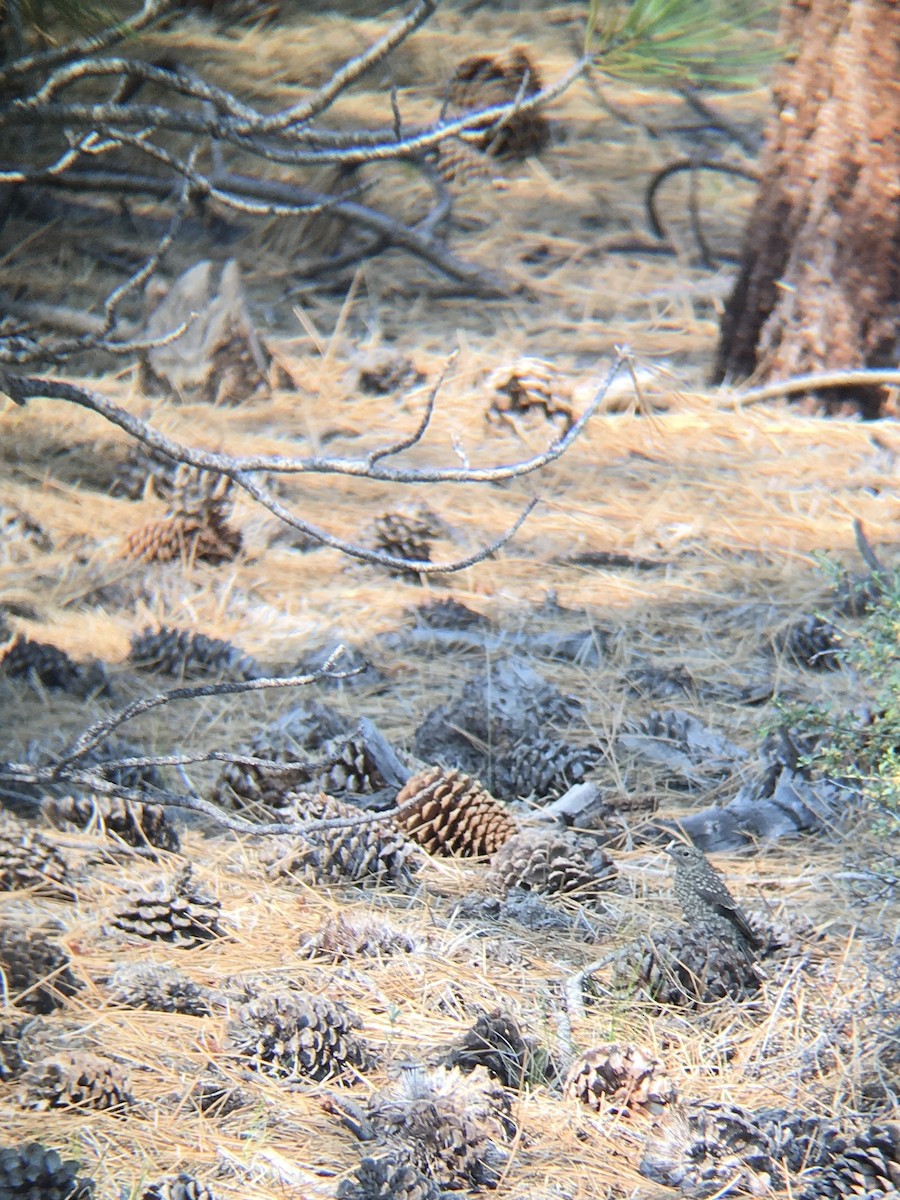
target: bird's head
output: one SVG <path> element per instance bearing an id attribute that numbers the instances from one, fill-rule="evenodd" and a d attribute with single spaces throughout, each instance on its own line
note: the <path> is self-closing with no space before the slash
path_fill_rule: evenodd
<path id="1" fill-rule="evenodd" d="M 673 840 L 666 847 L 666 852 L 672 857 L 676 864 L 690 864 L 696 862 L 700 854 L 695 847 L 690 844 Z"/>

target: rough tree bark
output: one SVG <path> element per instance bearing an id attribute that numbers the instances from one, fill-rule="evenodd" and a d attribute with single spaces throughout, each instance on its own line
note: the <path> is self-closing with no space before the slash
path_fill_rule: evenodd
<path id="1" fill-rule="evenodd" d="M 777 73 L 774 88 L 775 109 L 767 129 L 761 167 L 761 186 L 748 226 L 741 270 L 721 322 L 714 380 L 754 375 L 763 383 L 814 371 L 896 366 L 900 342 L 900 5 L 897 0 L 782 0 L 781 33 L 794 52 Z M 879 387 L 822 393 L 819 401 L 830 411 L 858 410 L 868 417 L 882 414 L 886 393 Z"/>

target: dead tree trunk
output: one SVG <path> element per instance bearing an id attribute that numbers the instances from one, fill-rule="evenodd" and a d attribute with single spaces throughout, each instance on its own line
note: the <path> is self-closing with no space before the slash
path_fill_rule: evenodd
<path id="1" fill-rule="evenodd" d="M 775 110 L 768 126 L 761 166 L 761 186 L 749 223 L 739 276 L 722 318 L 714 380 L 755 375 L 762 383 L 816 371 L 896 366 L 900 342 L 900 5 L 897 0 L 782 0 L 781 27 L 785 42 L 795 53 L 777 72 L 774 90 Z M 822 393 L 828 410 L 857 408 L 866 416 L 879 416 L 886 396 L 882 388 Z"/>

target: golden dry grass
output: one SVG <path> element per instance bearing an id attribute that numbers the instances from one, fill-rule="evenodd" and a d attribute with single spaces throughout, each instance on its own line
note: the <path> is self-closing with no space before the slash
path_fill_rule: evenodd
<path id="1" fill-rule="evenodd" d="M 633 347 L 642 396 L 623 384 L 560 463 L 506 487 L 433 487 L 410 494 L 385 485 L 312 474 L 284 484 L 285 497 L 305 519 L 347 540 L 359 540 L 378 513 L 421 498 L 448 522 L 435 558 L 460 558 L 508 528 L 528 496 L 543 500 L 516 539 L 489 562 L 419 587 L 326 550 L 303 554 L 276 540 L 277 522 L 242 499 L 235 515 L 246 545 L 234 564 L 145 566 L 121 558 L 123 535 L 164 510 L 159 501 L 111 499 L 105 487 L 127 441 L 98 418 L 57 402 L 0 411 L 0 504 L 24 510 L 46 533 L 50 548 L 9 539 L 0 553 L 0 601 L 13 631 L 110 664 L 121 701 L 150 687 L 125 668 L 130 639 L 147 625 L 170 624 L 229 639 L 264 662 L 284 664 L 339 638 L 371 652 L 385 679 L 329 699 L 354 716 L 364 711 L 403 747 L 426 710 L 447 699 L 483 660 L 422 656 L 375 640 L 406 623 L 410 607 L 450 595 L 514 631 L 552 594 L 577 626 L 606 631 L 613 653 L 598 667 L 539 667 L 584 701 L 590 727 L 603 736 L 655 703 L 622 687 L 622 656 L 637 650 L 706 682 L 736 685 L 771 666 L 770 633 L 821 604 L 829 589 L 814 556 L 826 550 L 855 567 L 852 520 L 861 520 L 873 545 L 895 541 L 900 515 L 896 481 L 898 426 L 803 417 L 782 404 L 741 410 L 729 393 L 703 388 L 728 274 L 693 267 L 676 184 L 667 205 L 686 253 L 674 259 L 598 251 L 603 236 L 642 230 L 641 188 L 649 170 L 672 155 L 670 143 L 614 120 L 580 84 L 553 109 L 559 137 L 544 159 L 506 169 L 503 191 L 480 185 L 460 203 L 469 225 L 453 248 L 488 267 L 498 262 L 530 290 L 502 303 L 419 296 L 423 269 L 393 254 L 361 267 L 353 300 L 308 291 L 277 307 L 275 345 L 298 385 L 267 402 L 226 410 L 148 400 L 128 373 L 92 383 L 182 442 L 228 451 L 357 454 L 409 431 L 449 351 L 459 350 L 425 441 L 403 461 L 442 464 L 507 462 L 543 447 L 550 430 L 489 425 L 487 373 L 524 352 L 552 357 L 585 403 L 619 342 Z M 196 1172 L 223 1198 L 330 1197 L 359 1159 L 360 1146 L 326 1109 L 329 1084 L 292 1088 L 240 1074 L 225 1052 L 227 1005 L 202 1018 L 111 1007 L 104 982 L 117 964 L 147 958 L 147 946 L 115 937 L 104 924 L 123 892 L 189 862 L 222 902 L 227 937 L 199 950 L 148 952 L 211 987 L 250 973 L 293 982 L 353 1007 L 381 1062 L 353 1091 L 360 1102 L 408 1060 L 436 1062 L 484 1012 L 502 1007 L 556 1057 L 609 1040 L 634 1041 L 663 1058 L 683 1095 L 843 1116 L 856 1110 L 879 1032 L 874 987 L 899 910 L 857 902 L 842 874 L 850 837 L 864 845 L 866 822 L 830 837 L 786 843 L 719 864 L 747 908 L 806 915 L 824 934 L 809 972 L 765 985 L 753 1003 L 660 1013 L 601 995 L 566 1027 L 560 997 L 566 980 L 595 958 L 675 915 L 662 854 L 646 847 L 616 852 L 622 883 L 604 910 L 585 913 L 597 937 L 539 934 L 503 921 L 485 932 L 453 916 L 455 901 L 483 886 L 483 865 L 434 862 L 415 895 L 288 885 L 265 877 L 252 839 L 186 832 L 181 856 L 109 858 L 89 835 L 58 835 L 79 874 L 75 903 L 16 893 L 0 896 L 0 919 L 25 923 L 56 914 L 83 990 L 46 1021 L 67 1043 L 103 1049 L 129 1067 L 138 1107 L 126 1116 L 24 1110 L 14 1084 L 0 1085 L 3 1141 L 38 1138 L 82 1159 L 101 1196 L 140 1195 L 140 1184 L 177 1170 Z M 496 1197 L 580 1197 L 653 1190 L 637 1173 L 644 1120 L 602 1122 L 539 1085 L 513 1101 L 519 1133 Z M 317 82 L 382 26 L 323 17 L 225 38 L 194 18 L 158 41 L 231 83 L 238 69 L 247 94 L 277 105 Z M 432 113 L 450 68 L 463 55 L 514 40 L 528 42 L 549 79 L 570 62 L 572 5 L 544 13 L 443 12 L 398 56 L 394 70 L 410 120 Z M 273 695 L 157 712 L 134 732 L 150 749 L 233 746 L 305 697 Z M 8 757 L 78 730 L 95 714 L 78 701 L 0 679 Z M 355 921 L 379 915 L 417 940 L 413 953 L 334 964 L 300 955 L 299 940 L 338 912 Z M 384 341 L 411 355 L 429 381 L 397 400 L 360 396 L 353 383 L 356 353 Z M 247 291 L 267 303 L 290 288 L 294 233 L 282 225 L 256 241 Z M 193 1082 L 212 1062 L 250 1092 L 250 1105 L 223 1119 L 199 1115 L 186 1101 Z M 688 698 L 677 703 L 752 749 L 773 709 Z M 776 658 L 773 677 L 782 696 L 850 703 L 853 682 L 841 676 L 813 677 Z M 734 254 L 748 190 L 712 183 L 704 194 L 719 247 Z M 632 116 L 665 121 L 676 101 L 617 87 L 608 94 Z M 559 560 L 588 550 L 662 561 L 659 570 L 590 569 Z M 645 789 L 673 816 L 691 801 L 621 769 L 619 791 Z M 339 107 L 347 123 L 387 100 L 381 79 Z M 760 119 L 764 92 L 720 100 L 731 115 Z M 95 301 L 103 278 L 85 275 L 72 287 Z M 60 268 L 70 255 L 47 229 L 44 245 Z M 405 195 L 400 174 L 379 185 L 383 201 Z M 822 1048 L 824 1012 L 840 1035 Z"/>

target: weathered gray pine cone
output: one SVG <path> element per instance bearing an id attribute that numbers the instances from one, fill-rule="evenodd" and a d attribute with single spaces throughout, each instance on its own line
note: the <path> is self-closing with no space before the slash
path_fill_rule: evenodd
<path id="1" fill-rule="evenodd" d="M 290 797 L 294 818 L 298 820 L 355 820 L 355 824 L 342 828 L 317 830 L 292 838 L 274 838 L 261 857 L 271 879 L 279 877 L 326 882 L 346 882 L 375 885 L 391 884 L 403 888 L 409 887 L 420 860 L 419 848 L 387 816 L 359 821 L 367 814 L 335 798 L 321 794 L 292 793 Z"/>
<path id="2" fill-rule="evenodd" d="M 459 1188 L 495 1187 L 508 1155 L 502 1144 L 508 1140 L 511 1126 L 508 1115 L 510 1105 L 506 1093 L 489 1082 L 480 1068 L 467 1077 L 458 1070 L 439 1067 L 431 1071 L 415 1068 L 404 1071 L 391 1087 L 376 1093 L 369 1099 L 368 1114 L 377 1132 L 392 1144 L 408 1149 L 411 1161 L 422 1173 L 443 1187 Z"/>
<path id="3" fill-rule="evenodd" d="M 51 823 L 58 827 L 73 826 L 81 830 L 98 826 L 102 831 L 114 835 L 127 844 L 136 847 L 149 846 L 177 853 L 180 843 L 178 833 L 163 806 L 128 801 L 114 795 L 85 793 L 57 797 L 47 796 L 42 803 L 42 811 Z"/>
<path id="4" fill-rule="evenodd" d="M 450 1200 L 450 1195 L 442 1190 L 409 1160 L 409 1156 L 401 1150 L 389 1150 L 376 1157 L 365 1157 L 356 1169 L 352 1178 L 340 1182 L 337 1193 L 337 1200 Z"/>
<path id="5" fill-rule="evenodd" d="M 216 1200 L 215 1193 L 207 1186 L 186 1173 L 179 1173 L 156 1182 L 142 1192 L 140 1200 Z"/>
<path id="6" fill-rule="evenodd" d="M 0 503 L 0 546 L 2 546 L 2 562 L 7 560 L 18 561 L 27 556 L 29 547 L 32 552 L 47 553 L 53 549 L 53 542 L 45 529 L 29 514 L 17 506 Z"/>
<path id="7" fill-rule="evenodd" d="M 123 1068 L 114 1060 L 104 1056 L 86 1052 L 64 1052 L 52 1056 L 32 1066 L 23 1076 L 19 1102 L 26 1108 L 42 1111 L 53 1108 L 77 1107 L 95 1110 L 121 1110 L 133 1105 L 134 1099 L 128 1091 L 128 1077 Z"/>
<path id="8" fill-rule="evenodd" d="M 171 883 L 161 880 L 152 893 L 132 893 L 114 915 L 111 922 L 113 927 L 129 934 L 152 940 L 160 940 L 176 946 L 192 947 L 224 935 L 219 923 L 221 904 L 191 879 L 191 872 L 189 867 Z"/>
<path id="9" fill-rule="evenodd" d="M 179 678 L 195 678 L 221 675 L 230 678 L 248 680 L 259 678 L 263 673 L 258 663 L 228 641 L 208 637 L 199 633 L 162 626 L 157 631 L 148 626 L 141 634 L 132 636 L 130 660 L 135 667 Z"/>
<path id="10" fill-rule="evenodd" d="M 520 1090 L 537 1075 L 542 1074 L 537 1064 L 534 1039 L 524 1037 L 516 1020 L 498 1009 L 491 1013 L 479 1015 L 475 1024 L 464 1036 L 460 1045 L 451 1052 L 447 1059 L 447 1067 L 457 1067 L 464 1072 L 470 1072 L 482 1066 L 491 1077 L 498 1080 L 504 1087 Z"/>
<path id="11" fill-rule="evenodd" d="M 423 512 L 387 513 L 376 519 L 373 525 L 373 548 L 399 558 L 411 561 L 430 562 L 433 542 L 441 531 L 432 514 Z M 403 570 L 396 568 L 392 573 L 405 574 Z"/>
<path id="12" fill-rule="evenodd" d="M 796 663 L 809 669 L 832 670 L 840 667 L 842 635 L 835 625 L 821 617 L 813 615 L 794 622 L 773 639 L 775 647 Z"/>
<path id="13" fill-rule="evenodd" d="M 826 1167 L 812 1171 L 810 1181 L 801 1193 L 801 1200 L 842 1200 L 846 1197 L 896 1196 L 900 1191 L 900 1121 L 890 1121 L 873 1125 L 854 1136 L 852 1143 Z"/>
<path id="14" fill-rule="evenodd" d="M 494 394 L 487 416 L 490 421 L 505 423 L 518 416 L 539 415 L 542 419 L 557 422 L 566 430 L 573 424 L 572 390 L 567 380 L 546 360 L 524 357 L 512 364 L 496 368 L 488 378 L 487 385 Z"/>
<path id="15" fill-rule="evenodd" d="M 134 1008 L 141 1008 L 162 1012 L 177 1012 L 190 1015 L 205 1016 L 211 1013 L 211 993 L 209 989 L 195 983 L 178 969 L 157 963 L 128 963 L 121 966 L 113 973 L 108 982 L 109 999 L 112 1003 Z"/>
<path id="16" fill-rule="evenodd" d="M 534 798 L 540 801 L 558 798 L 572 786 L 583 781 L 599 760 L 599 752 L 591 747 L 579 749 L 559 739 L 543 736 L 537 736 L 520 745 L 514 753 L 505 758 L 500 773 L 503 789 L 522 799 Z"/>
<path id="17" fill-rule="evenodd" d="M 19 821 L 11 818 L 0 823 L 0 891 L 11 891 L 33 888 L 65 893 L 68 871 L 67 863 L 59 852 L 42 834 Z"/>
<path id="18" fill-rule="evenodd" d="M 600 892 L 615 886 L 617 871 L 611 859 L 599 848 L 593 854 L 593 861 L 588 861 L 574 836 L 548 829 L 526 829 L 511 836 L 494 854 L 491 863 L 491 878 L 504 894 L 515 888 L 547 894 L 570 893 L 576 892 L 585 899 L 593 898 Z"/>
<path id="19" fill-rule="evenodd" d="M 677 1099 L 676 1087 L 660 1061 L 633 1044 L 607 1043 L 589 1050 L 574 1063 L 569 1072 L 565 1084 L 565 1094 L 574 1097 L 595 1111 L 613 1111 L 623 1113 L 634 1110 L 657 1114 Z"/>
<path id="20" fill-rule="evenodd" d="M 311 957 L 321 957 L 336 962 L 363 957 L 387 957 L 397 952 L 410 953 L 417 947 L 414 939 L 383 921 L 359 919 L 351 919 L 340 912 L 335 916 L 325 918 L 317 931 L 303 936 L 300 943 L 301 952 Z"/>
<path id="21" fill-rule="evenodd" d="M 99 662 L 77 663 L 67 654 L 53 645 L 37 642 L 18 635 L 0 659 L 0 673 L 11 679 L 21 678 L 35 680 L 46 689 L 63 691 L 82 698 L 95 695 L 106 695 L 110 691 L 105 669 Z"/>
<path id="22" fill-rule="evenodd" d="M 503 806 L 474 778 L 460 771 L 432 767 L 412 777 L 398 794 L 396 804 L 399 809 L 411 802 L 410 806 L 397 814 L 396 821 L 407 834 L 432 854 L 447 856 L 492 856 L 517 830 L 516 822 Z"/>
<path id="23" fill-rule="evenodd" d="M 257 997 L 242 1005 L 230 1028 L 231 1041 L 239 1055 L 256 1070 L 280 1078 L 304 1078 L 320 1081 L 328 1079 L 351 1083 L 355 1075 L 368 1069 L 372 1060 L 368 1046 L 354 1031 L 360 1027 L 360 1020 L 343 1004 L 293 991 L 280 991 Z"/>
<path id="24" fill-rule="evenodd" d="M 759 991 L 760 977 L 752 963 L 733 942 L 701 928 L 689 929 L 684 926 L 674 926 L 629 944 L 621 951 L 614 965 L 613 983 L 617 990 L 645 996 L 658 1004 L 689 1007 L 726 998 L 740 999 Z"/>
<path id="25" fill-rule="evenodd" d="M 0 967 L 5 977 L 5 990 L 10 1004 L 31 1013 L 46 1014 L 63 1005 L 66 998 L 74 995 L 81 986 L 70 970 L 70 959 L 60 945 L 47 934 L 62 932 L 58 926 L 27 930 L 10 925 L 0 926 Z"/>
<path id="26" fill-rule="evenodd" d="M 93 1180 L 78 1177 L 79 1163 L 73 1160 L 63 1160 L 58 1152 L 37 1142 L 16 1146 L 0 1146 L 0 1195 L 6 1200 L 92 1200 L 94 1193 Z"/>
<path id="27" fill-rule="evenodd" d="M 639 1169 L 642 1175 L 668 1187 L 677 1187 L 693 1196 L 706 1196 L 719 1191 L 728 1183 L 754 1195 L 767 1195 L 771 1189 L 783 1186 L 783 1177 L 778 1163 L 776 1146 L 752 1113 L 737 1106 L 713 1101 L 701 1101 L 668 1108 L 648 1135 Z"/>
<path id="28" fill-rule="evenodd" d="M 0 1082 L 6 1082 L 17 1077 L 23 1073 L 26 1067 L 26 1063 L 22 1051 L 30 1019 L 14 1021 L 7 1021 L 0 1023 Z"/>
<path id="29" fill-rule="evenodd" d="M 775 1157 L 793 1173 L 830 1163 L 848 1148 L 848 1139 L 834 1120 L 781 1109 L 763 1109 L 754 1113 L 755 1124 L 767 1134 L 775 1148 Z"/>

